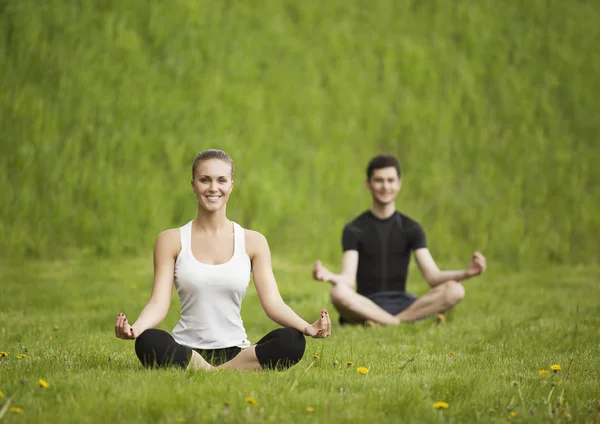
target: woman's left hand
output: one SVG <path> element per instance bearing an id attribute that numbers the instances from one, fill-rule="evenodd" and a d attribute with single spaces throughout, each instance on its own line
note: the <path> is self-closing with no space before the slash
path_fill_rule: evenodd
<path id="1" fill-rule="evenodd" d="M 330 317 L 326 309 L 322 309 L 320 318 L 316 322 L 309 326 L 305 328 L 305 334 L 314 338 L 325 338 L 331 335 L 331 322 Z"/>

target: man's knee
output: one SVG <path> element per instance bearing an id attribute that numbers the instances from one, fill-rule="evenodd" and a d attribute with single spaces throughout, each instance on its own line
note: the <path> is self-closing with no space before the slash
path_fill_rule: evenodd
<path id="1" fill-rule="evenodd" d="M 344 285 L 340 284 L 335 284 L 330 290 L 330 297 L 333 304 L 337 309 L 342 308 L 347 309 L 350 303 L 349 291 L 352 289 Z"/>
<path id="2" fill-rule="evenodd" d="M 463 300 L 465 296 L 465 291 L 463 286 L 461 283 L 454 281 L 449 281 L 444 283 L 445 293 L 445 301 L 448 307 L 455 306 Z"/>

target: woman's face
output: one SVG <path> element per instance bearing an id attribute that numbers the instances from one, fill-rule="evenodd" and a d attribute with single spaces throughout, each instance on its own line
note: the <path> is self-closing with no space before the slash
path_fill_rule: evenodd
<path id="1" fill-rule="evenodd" d="M 230 164 L 224 161 L 217 159 L 209 159 L 198 163 L 194 173 L 194 179 L 191 181 L 193 190 L 198 200 L 199 206 L 208 211 L 216 211 L 226 204 L 233 187 L 232 169 Z"/>

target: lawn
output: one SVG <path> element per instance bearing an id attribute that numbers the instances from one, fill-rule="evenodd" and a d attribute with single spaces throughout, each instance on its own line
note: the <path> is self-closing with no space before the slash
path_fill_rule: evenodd
<path id="1" fill-rule="evenodd" d="M 563 267 L 508 273 L 491 261 L 488 274 L 465 283 L 468 292 L 464 302 L 448 315 L 446 325 L 429 320 L 397 327 L 363 328 L 342 328 L 335 323 L 331 339 L 307 341 L 307 350 L 301 362 L 287 372 L 220 372 L 209 373 L 143 369 L 135 356 L 132 342 L 115 339 L 113 329 L 115 315 L 122 310 L 134 319 L 148 298 L 152 275 L 151 257 L 23 262 L 0 265 L 0 350 L 8 354 L 0 360 L 0 419 L 7 423 L 38 422 L 82 423 L 115 422 L 175 423 L 184 422 L 457 422 L 597 422 L 600 418 L 599 305 L 599 267 Z M 292 263 L 275 256 L 275 271 L 285 301 L 308 321 L 314 320 L 323 305 L 338 319 L 329 302 L 326 285 L 310 280 L 310 263 Z M 244 322 L 250 339 L 255 341 L 276 326 L 262 313 L 255 290 L 250 286 L 243 305 Z M 171 330 L 178 318 L 179 305 L 175 293 L 171 310 L 162 328 Z M 426 284 L 413 269 L 408 289 L 421 294 Z M 434 402 L 447 402 L 448 409 L 434 409 Z M 367 367 L 368 374 L 358 373 L 357 367 Z M 558 372 L 551 371 L 552 364 L 561 365 Z M 42 388 L 39 379 L 49 384 Z"/>

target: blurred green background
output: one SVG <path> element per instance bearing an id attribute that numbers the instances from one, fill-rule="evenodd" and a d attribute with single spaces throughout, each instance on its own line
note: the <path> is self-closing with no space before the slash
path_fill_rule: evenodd
<path id="1" fill-rule="evenodd" d="M 274 1 L 116 0 L 65 1 L 1 0 L 0 13 L 0 258 L 8 259 L 68 257 L 72 255 L 135 255 L 150 252 L 160 230 L 181 225 L 194 217 L 196 205 L 189 184 L 193 156 L 208 147 L 227 150 L 236 162 L 236 188 L 228 206 L 229 218 L 267 235 L 275 255 L 295 261 L 339 259 L 342 226 L 369 206 L 370 199 L 363 185 L 366 163 L 375 153 L 396 153 L 403 166 L 403 185 L 397 208 L 422 223 L 426 230 L 432 252 L 441 264 L 465 263 L 474 249 L 483 249 L 490 263 L 518 269 L 549 264 L 598 263 L 600 220 L 599 136 L 600 128 L 600 3 L 594 1 L 530 0 L 526 2 L 387 0 Z"/>

